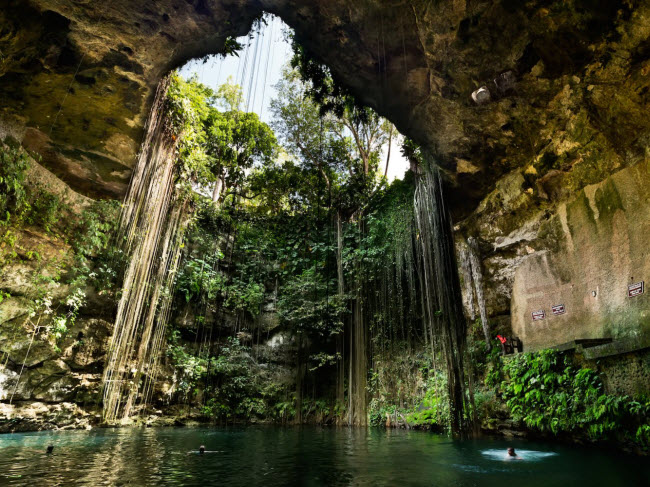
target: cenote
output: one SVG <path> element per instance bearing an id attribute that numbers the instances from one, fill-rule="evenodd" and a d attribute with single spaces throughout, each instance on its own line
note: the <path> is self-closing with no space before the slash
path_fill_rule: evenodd
<path id="1" fill-rule="evenodd" d="M 0 474 L 3 485 L 24 486 L 74 485 L 141 486 L 151 485 L 314 486 L 326 485 L 409 486 L 501 486 L 505 481 L 531 487 L 582 483 L 595 486 L 646 486 L 650 480 L 650 466 L 642 459 L 589 449 L 531 442 L 494 440 L 456 441 L 440 435 L 396 430 L 303 427 L 299 428 L 249 427 L 240 429 L 200 428 L 103 429 L 90 432 L 79 431 L 28 433 L 0 437 Z M 508 446 L 514 446 L 522 460 L 506 460 L 505 453 Z M 45 454 L 46 445 L 55 445 L 53 454 Z M 206 453 L 198 454 L 199 445 L 205 445 Z"/>
<path id="2" fill-rule="evenodd" d="M 650 116 L 650 7 L 646 1 L 526 0 L 372 0 L 0 0 L 0 485 L 483 485 L 649 485 L 650 421 L 650 255 Z"/>

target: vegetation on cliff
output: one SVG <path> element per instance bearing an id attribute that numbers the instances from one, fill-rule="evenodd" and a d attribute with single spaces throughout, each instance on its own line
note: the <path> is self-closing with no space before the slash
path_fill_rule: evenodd
<path id="1" fill-rule="evenodd" d="M 498 389 L 514 420 L 521 421 L 531 430 L 565 436 L 585 437 L 591 440 L 617 440 L 634 444 L 645 449 L 650 448 L 650 399 L 646 397 L 617 396 L 605 393 L 602 382 L 597 373 L 592 369 L 573 364 L 568 355 L 552 350 L 545 350 L 540 352 L 520 354 L 510 358 L 494 357 L 491 369 L 486 378 L 486 385 Z"/>

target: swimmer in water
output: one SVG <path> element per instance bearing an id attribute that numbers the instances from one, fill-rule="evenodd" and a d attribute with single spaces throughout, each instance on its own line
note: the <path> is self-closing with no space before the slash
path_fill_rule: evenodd
<path id="1" fill-rule="evenodd" d="M 48 454 L 52 454 L 53 452 L 54 447 L 53 445 L 49 445 L 48 447 L 47 445 L 46 453 Z"/>
<path id="2" fill-rule="evenodd" d="M 514 448 L 513 447 L 509 447 L 507 450 L 507 459 L 516 459 L 521 460 L 521 456 L 520 458 L 516 453 Z"/>
<path id="3" fill-rule="evenodd" d="M 199 448 L 199 454 L 204 454 L 205 452 L 205 446 L 203 445 L 202 444 Z"/>

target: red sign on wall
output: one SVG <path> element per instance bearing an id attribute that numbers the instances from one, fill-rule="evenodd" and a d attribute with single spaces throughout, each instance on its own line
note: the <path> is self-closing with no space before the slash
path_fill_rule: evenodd
<path id="1" fill-rule="evenodd" d="M 552 308 L 552 313 L 555 315 L 561 315 L 566 313 L 566 310 L 564 305 L 562 304 L 558 304 L 560 305 L 553 305 Z"/>
<path id="2" fill-rule="evenodd" d="M 644 281 L 643 281 L 632 284 L 631 283 L 628 287 L 628 297 L 632 298 L 633 297 L 638 296 L 644 293 Z"/>
<path id="3" fill-rule="evenodd" d="M 543 310 L 539 310 L 537 311 L 533 311 L 532 314 L 532 320 L 535 321 L 543 320 L 545 317 L 545 311 Z"/>

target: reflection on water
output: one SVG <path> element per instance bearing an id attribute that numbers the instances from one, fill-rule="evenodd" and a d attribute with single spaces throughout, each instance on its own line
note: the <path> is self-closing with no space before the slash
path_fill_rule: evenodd
<path id="1" fill-rule="evenodd" d="M 591 486 L 625 486 L 650 485 L 650 467 L 645 459 L 574 447 L 500 440 L 453 441 L 449 438 L 418 432 L 352 429 L 251 427 L 244 429 L 218 429 L 202 428 L 101 430 L 0 435 L 0 485 L 25 486 L 77 485 L 100 486 L 222 485 L 227 486 L 341 486 L 348 485 L 379 486 L 503 486 L 505 482 L 519 486 L 572 486 L 577 482 Z M 523 461 L 505 462 L 507 446 L 514 446 Z M 44 452 L 49 444 L 55 445 L 54 453 L 49 455 Z M 197 454 L 201 444 L 212 454 Z"/>

